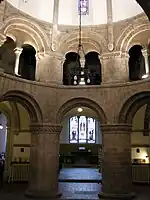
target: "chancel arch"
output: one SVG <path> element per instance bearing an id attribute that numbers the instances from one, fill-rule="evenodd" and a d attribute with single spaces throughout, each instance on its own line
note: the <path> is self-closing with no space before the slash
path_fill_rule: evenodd
<path id="1" fill-rule="evenodd" d="M 97 117 L 98 120 L 101 121 L 102 124 L 107 124 L 107 117 L 103 109 L 104 108 L 102 108 L 95 102 L 89 99 L 80 97 L 81 98 L 75 98 L 71 99 L 64 103 L 63 104 L 59 109 L 57 115 L 57 120 L 56 118 L 57 123 L 61 123 L 62 120 L 64 115 L 70 110 L 74 108 L 75 107 L 82 107 L 80 106 L 86 107 L 91 109 L 96 113 Z"/>
<path id="2" fill-rule="evenodd" d="M 61 123 L 63 127 L 60 136 L 60 162 L 64 165 L 62 166 L 68 165 L 66 166 L 72 165 L 72 167 L 79 165 L 80 166 L 90 166 L 99 165 L 98 155 L 101 151 L 102 147 L 102 139 L 101 124 L 107 123 L 107 119 L 103 110 L 97 103 L 88 99 L 82 98 L 76 98 L 68 101 L 61 106 L 58 112 L 57 119 L 57 123 Z"/>

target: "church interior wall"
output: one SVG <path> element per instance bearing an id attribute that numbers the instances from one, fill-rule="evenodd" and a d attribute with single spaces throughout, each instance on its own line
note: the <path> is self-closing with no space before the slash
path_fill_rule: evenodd
<path id="1" fill-rule="evenodd" d="M 5 171 L 8 173 L 11 161 L 24 162 L 31 162 L 32 166 L 31 179 L 31 189 L 44 188 L 49 187 L 54 188 L 57 181 L 58 155 L 62 153 L 76 151 L 80 154 L 79 147 L 84 147 L 88 150 L 97 155 L 100 149 L 104 148 L 105 158 L 104 164 L 106 167 L 104 172 L 109 191 L 111 191 L 111 186 L 115 184 L 115 179 L 110 181 L 110 174 L 118 170 L 116 177 L 121 183 L 120 188 L 117 186 L 115 191 L 121 190 L 131 182 L 126 176 L 131 163 L 130 154 L 132 158 L 132 163 L 148 163 L 150 155 L 150 136 L 148 131 L 149 123 L 145 129 L 145 120 L 149 118 L 148 110 L 150 109 L 148 101 L 150 84 L 149 78 L 143 79 L 142 76 L 146 71 L 139 70 L 140 74 L 134 80 L 130 78 L 130 59 L 134 57 L 131 49 L 135 46 L 140 48 L 140 52 L 139 57 L 142 61 L 137 65 L 144 68 L 150 65 L 148 54 L 150 52 L 149 39 L 150 28 L 148 20 L 144 13 L 118 22 L 117 14 L 114 19 L 115 23 L 86 26 L 87 19 L 92 23 L 95 19 L 88 15 L 82 28 L 82 40 L 86 55 L 91 52 L 96 52 L 100 63 L 94 66 L 99 66 L 101 81 L 97 84 L 85 85 L 63 84 L 63 68 L 67 53 L 73 52 L 77 52 L 78 38 L 78 34 L 77 18 L 73 16 L 74 21 L 72 26 L 63 23 L 63 19 L 56 25 L 36 19 L 16 9 L 8 3 L 6 15 L 0 18 L 1 27 L 0 34 L 0 110 L 5 116 L 7 120 L 7 127 L 6 160 Z M 80 116 L 82 115 L 96 119 L 96 142 L 89 144 L 89 137 L 86 131 L 86 144 L 79 144 L 79 137 L 76 144 L 69 142 L 69 118 L 75 116 Z M 21 74 L 23 63 L 26 48 L 32 50 L 34 59 L 34 66 L 32 65 L 34 72 L 32 78 Z M 88 109 L 80 114 L 77 111 L 78 106 Z M 4 131 L 2 135 L 0 129 L 0 145 L 4 138 Z M 0 17 L 4 10 L 3 3 L 0 6 Z M 117 166 L 125 166 L 125 172 Z M 94 64 L 87 69 L 93 70 Z M 94 17 L 101 21 L 97 17 L 94 12 Z M 139 107 L 133 105 L 139 103 Z M 63 14 L 61 10 L 59 17 Z M 117 165 L 120 158 L 120 165 Z M 109 168 L 113 163 L 114 167 Z M 68 0 L 68 5 L 72 3 Z M 30 155 L 34 155 L 30 160 Z M 121 181 L 126 178 L 124 183 Z M 79 117 L 77 120 L 79 125 Z M 4 142 L 2 146 L 4 150 Z M 33 183 L 37 181 L 37 185 Z M 110 161 L 108 169 L 107 166 Z M 35 167 L 37 170 L 35 174 Z M 45 182 L 40 179 L 46 180 Z"/>

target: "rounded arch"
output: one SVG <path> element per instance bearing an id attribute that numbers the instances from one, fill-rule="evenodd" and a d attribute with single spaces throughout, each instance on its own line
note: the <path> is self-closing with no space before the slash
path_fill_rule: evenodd
<path id="1" fill-rule="evenodd" d="M 73 52 L 70 51 L 65 54 L 65 58 L 68 59 L 69 56 L 70 58 L 70 56 L 76 60 L 76 59 L 80 59 L 78 58 L 80 57 L 78 53 L 73 51 Z"/>
<path id="2" fill-rule="evenodd" d="M 89 49 L 92 49 L 98 52 L 102 52 L 104 50 L 101 50 L 107 48 L 107 41 L 101 35 L 97 33 L 92 31 L 88 31 L 88 34 L 83 31 L 82 36 L 82 42 L 84 46 L 85 49 L 85 53 L 89 51 Z M 62 36 L 60 37 L 62 38 L 58 38 L 58 41 L 61 41 L 58 44 L 58 48 L 60 52 L 64 53 L 69 51 L 73 51 L 77 49 L 78 43 L 78 33 L 79 32 L 75 31 L 74 32 L 66 34 Z M 88 47 L 86 50 L 86 46 L 88 45 Z"/>
<path id="3" fill-rule="evenodd" d="M 100 55 L 99 53 L 95 51 L 90 51 L 92 52 L 88 52 L 85 56 L 86 66 L 87 72 L 87 76 L 88 84 L 93 85 L 100 85 L 102 80 L 101 68 L 101 64 Z"/>
<path id="4" fill-rule="evenodd" d="M 132 96 L 126 101 L 122 107 L 120 112 L 119 115 L 119 120 L 118 118 L 119 123 L 127 123 L 132 124 L 133 117 L 134 117 L 136 113 L 142 105 L 144 105 L 150 102 L 150 92 L 148 91 L 144 91 L 146 92 L 141 92 L 136 94 Z"/>
<path id="5" fill-rule="evenodd" d="M 25 92 L 19 91 L 14 91 L 16 90 L 7 92 L 0 97 L 0 102 L 5 101 L 14 101 L 14 100 L 19 103 L 26 108 L 30 116 L 32 122 L 41 122 L 43 121 L 42 112 L 38 104 L 34 98 L 32 96 Z"/>
<path id="6" fill-rule="evenodd" d="M 35 77 L 36 65 L 36 51 L 34 47 L 32 45 L 28 44 L 23 44 L 22 47 L 22 52 L 20 56 L 19 67 L 19 75 L 23 78 L 28 80 L 32 80 L 35 81 Z"/>
<path id="7" fill-rule="evenodd" d="M 128 25 L 122 32 L 117 40 L 116 45 L 116 49 L 121 51 L 124 52 L 124 51 L 127 52 L 129 48 L 130 44 L 135 36 L 143 32 L 144 31 L 150 30 L 150 26 L 147 20 L 147 17 L 145 15 L 140 18 L 134 20 L 132 24 Z M 134 28 L 133 26 L 134 23 Z"/>
<path id="8" fill-rule="evenodd" d="M 24 43 L 26 43 L 26 40 L 30 40 L 28 42 L 28 44 L 31 39 L 32 46 L 33 44 L 37 52 L 41 52 L 44 51 L 44 52 L 48 51 L 50 42 L 49 43 L 49 39 L 44 32 L 38 25 L 33 22 L 29 21 L 28 20 L 21 17 L 16 16 L 12 17 L 13 16 L 9 17 L 5 20 L 5 26 L 3 27 L 3 31 L 5 35 L 10 34 L 17 38 L 15 35 L 15 32 L 17 32 L 17 37 L 19 34 L 20 33 L 24 33 L 22 34 L 21 35 L 21 39 L 24 34 L 25 36 L 24 41 L 20 40 Z"/>
<path id="9" fill-rule="evenodd" d="M 62 120 L 64 115 L 70 110 L 76 107 L 81 106 L 87 107 L 93 110 L 97 115 L 99 121 L 100 119 L 101 124 L 106 124 L 107 122 L 107 118 L 102 108 L 95 102 L 89 99 L 85 98 L 74 98 L 72 99 L 71 99 L 64 103 L 60 108 L 57 114 L 57 123 L 60 123 Z"/>
<path id="10" fill-rule="evenodd" d="M 142 49 L 144 48 L 140 45 L 135 45 L 130 48 L 128 54 L 129 52 L 129 59 L 128 63 L 129 73 L 129 79 L 130 81 L 134 81 L 141 80 L 144 74 L 146 74 L 145 67 L 145 63 L 144 58 L 142 54 Z"/>
<path id="11" fill-rule="evenodd" d="M 138 27 L 134 29 L 130 32 L 128 34 L 127 33 L 128 37 L 126 36 L 124 39 L 124 40 L 121 45 L 121 51 L 123 51 L 127 52 L 129 49 L 131 43 L 134 38 L 135 37 L 140 34 L 143 34 L 143 32 L 148 31 L 150 31 L 150 25 L 149 28 L 146 24 L 146 28 L 143 24 L 143 26 Z M 142 43 L 141 45 L 143 45 Z M 147 41 L 146 42 L 147 44 Z"/>

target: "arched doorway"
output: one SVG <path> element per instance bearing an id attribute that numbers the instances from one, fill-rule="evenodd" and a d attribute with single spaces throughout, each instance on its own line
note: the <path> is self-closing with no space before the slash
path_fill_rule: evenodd
<path id="1" fill-rule="evenodd" d="M 120 113 L 120 122 L 123 123 L 127 123 L 132 124 L 131 141 L 132 150 L 131 148 L 132 171 L 132 182 L 135 183 L 149 183 L 150 179 L 149 173 L 150 169 L 149 167 L 150 159 L 149 161 L 150 153 L 150 131 L 149 127 L 150 123 L 150 104 L 149 106 L 150 98 L 150 93 L 148 92 L 143 92 L 136 94 L 128 99 L 124 105 Z"/>
<path id="2" fill-rule="evenodd" d="M 79 56 L 77 53 L 73 52 L 70 52 L 66 54 L 66 58 L 64 63 L 63 66 L 63 84 L 66 85 L 75 85 L 78 84 L 79 80 L 80 69 Z M 74 81 L 76 81 L 76 84 L 75 83 Z"/>
<path id="3" fill-rule="evenodd" d="M 99 54 L 96 52 L 89 52 L 88 55 L 87 53 L 85 57 L 86 61 L 86 68 L 85 66 L 86 72 L 86 84 L 91 85 L 100 85 L 102 81 L 101 69 L 101 65 L 99 57 Z"/>
<path id="4" fill-rule="evenodd" d="M 23 92 L 19 91 L 10 91 L 12 92 L 5 93 L 0 99 L 0 112 L 1 110 L 0 121 L 2 116 L 5 114 L 6 118 L 5 121 L 7 121 L 7 132 L 7 134 L 5 130 L 5 143 L 3 139 L 3 146 L 2 144 L 3 150 L 5 146 L 5 177 L 4 177 L 8 182 L 19 181 L 28 181 L 29 175 L 29 163 L 31 160 L 30 155 L 31 139 L 30 124 L 40 121 L 41 123 L 42 119 L 42 116 L 41 111 L 38 105 L 34 99 L 29 95 Z M 4 125 L 2 130 L 6 129 L 6 125 Z M 25 171 L 26 173 L 21 174 L 21 171 Z M 3 138 L 4 138 L 4 132 L 3 134 Z M 4 120 L 2 121 L 3 125 Z M 18 114 L 15 113 L 18 112 Z"/>
<path id="5" fill-rule="evenodd" d="M 75 98 L 77 99 L 72 99 L 62 105 L 58 112 L 57 121 L 63 125 L 62 131 L 60 135 L 60 161 L 63 165 L 64 168 L 60 174 L 60 179 L 67 182 L 70 178 L 77 181 L 81 180 L 87 182 L 87 177 L 91 175 L 91 179 L 93 178 L 95 182 L 100 182 L 102 178 L 99 170 L 97 169 L 101 167 L 101 159 L 98 155 L 102 156 L 101 151 L 102 153 L 102 136 L 100 127 L 101 123 L 105 124 L 107 120 L 104 112 L 100 106 L 94 102 L 88 99 L 82 98 Z M 78 176 L 74 175 L 78 172 Z"/>
<path id="6" fill-rule="evenodd" d="M 96 167 L 98 166 L 98 151 L 102 146 L 102 137 L 100 129 L 100 123 L 98 119 L 97 120 L 97 116 L 93 110 L 87 107 L 83 106 L 79 107 L 73 107 L 75 108 L 69 110 L 63 117 L 62 123 L 63 127 L 62 131 L 60 135 L 60 154 L 63 154 L 63 161 L 64 167 L 87 167 L 91 166 Z"/>
<path id="7" fill-rule="evenodd" d="M 136 81 L 142 79 L 142 77 L 145 73 L 146 75 L 145 67 L 145 63 L 144 58 L 142 54 L 142 46 L 138 45 L 134 45 L 134 46 L 130 48 L 129 53 L 129 80 L 132 81 Z"/>
<path id="8" fill-rule="evenodd" d="M 36 51 L 33 46 L 26 44 L 27 45 L 23 45 L 22 48 L 23 48 L 22 52 L 20 56 L 19 69 L 19 75 L 23 78 L 29 80 L 33 80 L 34 82 L 35 78 L 36 63 L 36 59 L 35 57 Z"/>

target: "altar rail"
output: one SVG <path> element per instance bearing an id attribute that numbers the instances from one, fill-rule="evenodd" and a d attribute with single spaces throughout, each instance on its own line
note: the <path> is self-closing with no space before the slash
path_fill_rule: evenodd
<path id="1" fill-rule="evenodd" d="M 10 166 L 8 180 L 9 183 L 18 182 L 27 182 L 29 178 L 29 174 L 30 168 L 29 163 L 25 162 L 27 163 L 12 163 Z M 149 184 L 150 182 L 150 165 L 146 164 L 139 164 L 137 165 L 132 165 L 132 182 L 135 183 L 144 183 Z"/>

